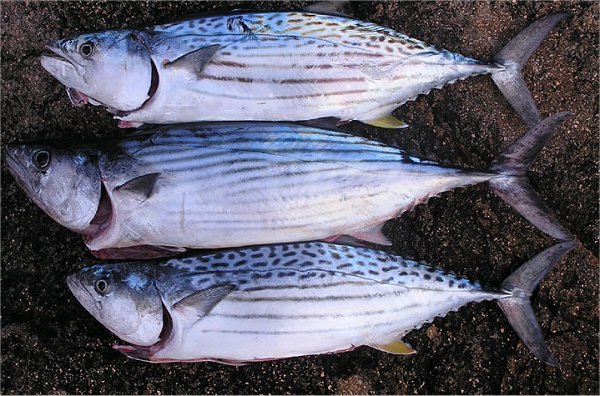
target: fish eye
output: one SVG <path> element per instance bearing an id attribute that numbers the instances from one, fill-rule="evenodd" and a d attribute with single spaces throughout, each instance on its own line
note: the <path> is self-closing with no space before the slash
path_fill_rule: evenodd
<path id="1" fill-rule="evenodd" d="M 39 171 L 42 172 L 48 169 L 50 163 L 51 157 L 50 152 L 46 150 L 39 150 L 35 152 L 34 151 L 32 158 L 33 163 L 35 168 Z"/>
<path id="2" fill-rule="evenodd" d="M 93 54 L 94 50 L 94 44 L 91 42 L 85 42 L 87 43 L 83 43 L 79 48 L 79 52 L 82 56 L 86 57 L 90 57 Z"/>
<path id="3" fill-rule="evenodd" d="M 106 279 L 98 279 L 95 283 L 94 288 L 96 292 L 102 295 L 108 294 L 109 290 L 109 285 Z"/>

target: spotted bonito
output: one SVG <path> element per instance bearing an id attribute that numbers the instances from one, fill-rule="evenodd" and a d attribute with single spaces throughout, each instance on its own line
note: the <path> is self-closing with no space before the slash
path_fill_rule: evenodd
<path id="1" fill-rule="evenodd" d="M 566 14 L 550 15 L 535 22 L 520 33 L 497 54 L 492 62 L 484 62 L 434 47 L 391 29 L 339 15 L 328 15 L 311 12 L 249 12 L 239 11 L 221 15 L 214 15 L 138 29 L 112 30 L 55 41 L 47 45 L 52 54 L 40 57 L 42 66 L 65 86 L 74 105 L 90 104 L 106 106 L 125 128 L 144 124 L 164 124 L 203 121 L 295 121 L 335 116 L 340 122 L 356 120 L 382 127 L 397 128 L 405 125 L 390 115 L 400 105 L 445 84 L 479 74 L 490 74 L 504 95 L 524 120 L 531 126 L 540 121 L 540 115 L 522 77 L 521 70 L 529 57 L 549 32 Z"/>
<path id="2" fill-rule="evenodd" d="M 230 364 L 345 351 L 364 345 L 392 353 L 409 354 L 415 351 L 400 340 L 404 334 L 469 303 L 487 300 L 497 301 L 515 330 L 532 353 L 543 362 L 555 366 L 557 362 L 548 349 L 530 304 L 530 296 L 539 282 L 560 258 L 574 246 L 575 242 L 563 242 L 545 250 L 518 269 L 503 282 L 500 288 L 492 288 L 401 257 L 365 248 L 313 242 L 309 243 L 277 245 L 230 250 L 204 256 L 172 259 L 159 264 L 139 263 L 123 263 L 91 266 L 67 277 L 69 288 L 85 309 L 117 336 L 132 345 L 116 345 L 117 349 L 129 357 L 155 363 L 172 362 L 214 361 Z"/>
<path id="3" fill-rule="evenodd" d="M 473 171 L 445 166 L 409 154 L 403 150 L 337 130 L 326 130 L 298 124 L 264 123 L 219 123 L 169 126 L 142 132 L 116 141 L 105 141 L 100 144 L 57 148 L 51 145 L 7 145 L 4 154 L 8 168 L 31 199 L 59 223 L 84 235 L 88 248 L 101 258 L 144 258 L 176 253 L 193 248 L 219 248 L 326 239 L 330 241 L 342 235 L 381 244 L 390 244 L 381 230 L 386 220 L 396 217 L 432 196 L 460 187 L 487 182 L 498 195 L 541 230 L 560 240 L 572 237 L 556 220 L 529 184 L 526 173 L 539 151 L 569 113 L 558 113 L 533 127 L 496 159 L 487 171 Z"/>

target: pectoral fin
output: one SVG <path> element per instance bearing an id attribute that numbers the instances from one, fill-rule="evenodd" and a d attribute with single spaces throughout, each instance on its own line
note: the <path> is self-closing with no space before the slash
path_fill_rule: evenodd
<path id="1" fill-rule="evenodd" d="M 115 188 L 114 190 L 123 193 L 128 193 L 134 195 L 141 203 L 150 197 L 155 187 L 157 181 L 161 173 L 152 173 L 141 176 L 134 178 L 123 184 Z"/>
<path id="2" fill-rule="evenodd" d="M 193 315 L 199 318 L 203 317 L 210 313 L 210 311 L 230 293 L 237 288 L 236 286 L 229 284 L 225 284 L 198 291 L 183 298 L 173 305 L 173 309 L 185 315 Z"/>
<path id="3" fill-rule="evenodd" d="M 390 129 L 399 129 L 408 127 L 408 125 L 402 121 L 391 115 L 380 117 L 375 119 L 363 121 L 366 124 L 378 127 Z"/>
<path id="4" fill-rule="evenodd" d="M 417 352 L 408 344 L 401 341 L 394 341 L 390 343 L 381 345 L 379 344 L 372 344 L 368 346 L 378 350 L 389 353 L 394 354 L 403 354 L 401 355 L 409 354 L 413 354 Z"/>
<path id="5" fill-rule="evenodd" d="M 386 246 L 391 246 L 392 242 L 383 234 L 382 230 L 384 223 L 382 223 L 356 231 L 350 234 L 349 235 L 357 239 L 362 240 L 369 242 Z"/>
<path id="6" fill-rule="evenodd" d="M 172 61 L 167 61 L 164 65 L 165 68 L 182 68 L 196 74 L 196 76 L 200 78 L 200 74 L 206 65 L 215 54 L 222 46 L 218 44 L 203 47 L 183 55 L 180 57 Z"/>

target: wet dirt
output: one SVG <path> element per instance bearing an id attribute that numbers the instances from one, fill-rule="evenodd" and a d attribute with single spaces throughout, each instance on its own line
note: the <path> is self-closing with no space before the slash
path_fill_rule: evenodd
<path id="1" fill-rule="evenodd" d="M 598 12 L 597 2 L 394 2 L 386 3 L 352 2 L 344 10 L 356 18 L 376 22 L 440 47 L 480 59 L 491 59 L 496 51 L 529 23 L 553 12 L 569 12 L 572 16 L 560 23 L 534 54 L 524 70 L 525 79 L 544 117 L 567 109 L 574 113 L 543 151 L 531 170 L 531 182 L 559 219 L 583 243 L 556 266 L 533 296 L 533 306 L 547 340 L 561 367 L 550 368 L 537 361 L 521 343 L 494 302 L 471 305 L 410 333 L 405 339 L 419 352 L 411 356 L 394 356 L 364 347 L 343 354 L 305 357 L 233 367 L 210 363 L 153 365 L 127 359 L 110 347 L 119 340 L 90 316 L 71 295 L 64 281 L 67 274 L 98 261 L 87 251 L 80 237 L 57 225 L 25 196 L 3 165 L 2 170 L 1 393 L 173 394 L 192 393 L 343 393 L 352 394 L 427 393 L 598 394 Z M 122 135 L 111 115 L 98 107 L 72 107 L 62 86 L 41 68 L 38 57 L 47 41 L 105 29 L 148 25 L 205 12 L 238 8 L 277 9 L 299 7 L 304 3 L 72 2 L 1 2 L 2 27 L 1 100 L 2 144 L 52 138 L 83 140 Z M 520 217 L 483 185 L 445 193 L 386 225 L 385 232 L 394 243 L 388 250 L 497 286 L 512 270 L 554 242 Z M 488 76 L 478 76 L 444 87 L 398 109 L 394 114 L 411 125 L 402 131 L 378 130 L 354 122 L 345 128 L 442 162 L 470 168 L 483 168 L 526 129 Z"/>

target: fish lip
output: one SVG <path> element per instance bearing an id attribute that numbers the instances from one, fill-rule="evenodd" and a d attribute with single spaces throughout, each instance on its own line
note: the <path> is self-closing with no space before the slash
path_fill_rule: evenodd
<path id="1" fill-rule="evenodd" d="M 82 282 L 76 275 L 76 272 L 67 276 L 66 281 L 67 285 L 71 292 L 80 303 L 79 298 L 75 291 L 79 291 L 81 296 L 87 295 L 89 297 L 90 301 L 94 303 L 94 306 L 98 302 L 87 288 L 86 289 Z"/>
<path id="2" fill-rule="evenodd" d="M 50 51 L 57 56 L 45 55 L 42 56 L 46 56 L 45 57 L 60 61 L 69 63 L 77 72 L 77 73 L 81 75 L 79 72 L 79 67 L 82 66 L 69 57 L 60 49 L 50 45 L 46 45 L 45 48 Z"/>

